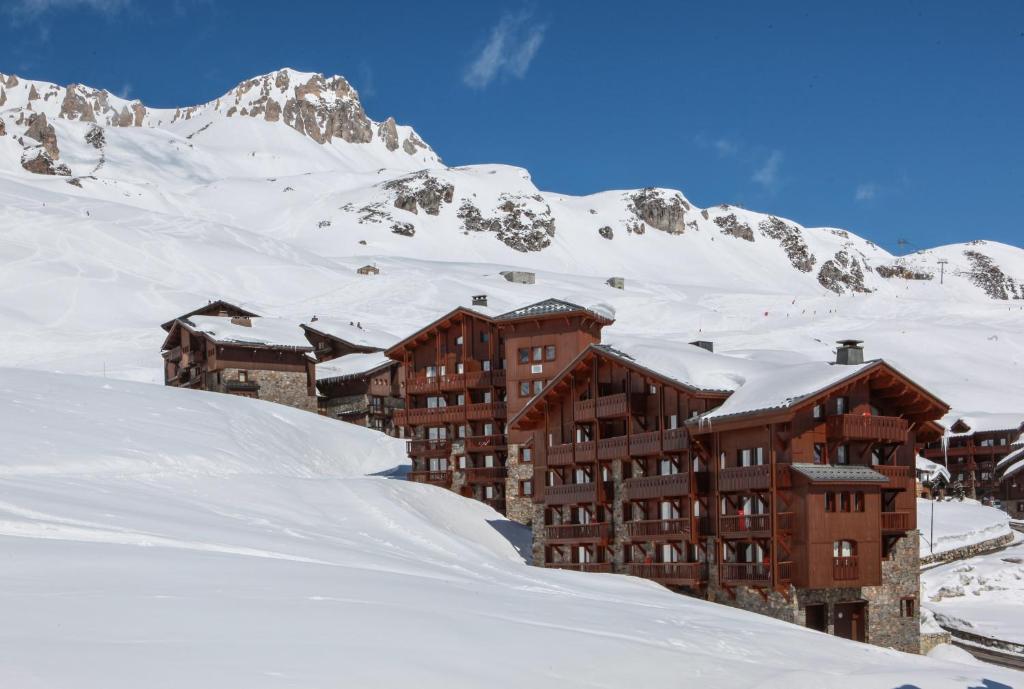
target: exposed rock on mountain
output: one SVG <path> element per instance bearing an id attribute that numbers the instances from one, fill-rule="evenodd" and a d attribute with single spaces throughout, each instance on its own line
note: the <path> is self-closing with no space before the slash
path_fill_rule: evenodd
<path id="1" fill-rule="evenodd" d="M 719 226 L 724 234 L 739 238 L 750 242 L 754 242 L 754 234 L 752 229 L 744 223 L 738 221 L 734 213 L 724 216 L 719 216 L 714 218 L 714 223 Z"/>
<path id="2" fill-rule="evenodd" d="M 394 207 L 414 213 L 418 213 L 418 207 L 423 209 L 429 215 L 438 216 L 442 203 L 452 203 L 454 195 L 454 185 L 442 182 L 425 171 L 421 171 L 412 175 L 387 182 L 382 186 L 395 194 Z"/>
<path id="3" fill-rule="evenodd" d="M 404 222 L 397 222 L 392 224 L 391 228 L 391 232 L 402 236 L 411 237 L 415 235 L 415 228 L 413 224 Z"/>
<path id="4" fill-rule="evenodd" d="M 990 257 L 977 251 L 971 250 L 964 250 L 964 255 L 971 263 L 972 269 L 969 275 L 971 282 L 980 288 L 989 296 L 994 299 L 1006 300 L 1011 299 L 1024 299 L 1024 291 L 1013 278 L 1007 276 Z"/>
<path id="5" fill-rule="evenodd" d="M 864 271 L 859 260 L 844 250 L 837 252 L 833 258 L 826 261 L 822 266 L 818 274 L 818 280 L 820 284 L 830 290 L 840 294 L 848 290 L 855 292 L 865 293 L 871 291 L 864 283 Z"/>
<path id="6" fill-rule="evenodd" d="M 47 175 L 70 176 L 72 171 L 64 164 L 56 164 L 49 154 L 41 147 L 34 147 L 25 151 L 22 157 L 21 164 L 24 169 L 35 174 Z"/>
<path id="7" fill-rule="evenodd" d="M 605 239 L 609 240 L 613 239 L 614 235 L 613 229 L 609 226 L 604 226 L 598 229 L 599 235 Z"/>
<path id="8" fill-rule="evenodd" d="M 485 217 L 478 208 L 468 201 L 464 201 L 458 212 L 457 217 L 462 220 L 466 231 L 495 233 L 498 239 L 514 250 L 525 253 L 539 251 L 549 246 L 556 230 L 550 207 L 546 204 L 541 196 L 520 197 L 508 194 L 502 194 L 497 216 Z"/>
<path id="9" fill-rule="evenodd" d="M 94 148 L 101 149 L 105 146 L 106 141 L 103 128 L 95 125 L 90 128 L 85 137 L 85 141 Z"/>
<path id="10" fill-rule="evenodd" d="M 53 126 L 49 124 L 44 113 L 40 113 L 32 116 L 28 121 L 29 125 L 24 135 L 41 143 L 43 148 L 52 160 L 60 157 L 60 152 L 57 143 L 56 133 Z"/>
<path id="11" fill-rule="evenodd" d="M 377 134 L 379 139 L 384 142 L 386 148 L 390 151 L 394 151 L 399 147 L 397 127 L 393 117 L 388 117 L 386 120 L 378 125 Z"/>
<path id="12" fill-rule="evenodd" d="M 758 224 L 759 231 L 764 235 L 778 241 L 786 253 L 792 265 L 802 272 L 811 272 L 817 259 L 811 252 L 799 228 L 789 224 L 774 216 L 770 216 Z"/>
<path id="13" fill-rule="evenodd" d="M 685 230 L 685 212 L 690 209 L 689 203 L 678 193 L 667 193 L 663 190 L 651 188 L 644 188 L 631 195 L 632 209 L 637 218 L 654 228 L 672 234 L 682 234 Z"/>
<path id="14" fill-rule="evenodd" d="M 914 270 L 901 263 L 897 263 L 892 265 L 880 265 L 875 268 L 875 272 L 880 276 L 887 279 L 895 278 L 907 280 L 933 280 L 934 274 L 930 272 Z"/>

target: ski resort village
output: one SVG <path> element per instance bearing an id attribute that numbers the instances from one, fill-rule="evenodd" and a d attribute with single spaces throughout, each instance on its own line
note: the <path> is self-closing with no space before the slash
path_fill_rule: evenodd
<path id="1" fill-rule="evenodd" d="M 466 5 L 439 12 L 481 41 L 453 86 L 441 74 L 453 48 L 417 50 L 316 1 L 301 31 L 287 12 L 267 21 L 264 8 L 184 2 L 172 13 L 137 2 L 15 2 L 0 12 L 0 495 L 0 689 L 207 689 L 716 687 L 722 689 L 1024 689 L 1024 249 L 980 199 L 964 221 L 956 197 L 922 170 L 949 177 L 976 156 L 1007 179 L 1016 173 L 942 129 L 942 160 L 895 144 L 905 103 L 850 86 L 887 112 L 874 126 L 894 159 L 865 138 L 863 153 L 902 178 L 857 176 L 845 202 L 826 191 L 857 158 L 828 147 L 829 163 L 761 133 L 729 133 L 728 117 L 764 122 L 830 88 L 833 47 L 784 39 L 808 18 L 760 17 L 756 34 L 778 36 L 755 50 L 743 25 L 706 6 L 689 23 L 672 6 L 636 7 L 637 17 L 597 11 L 577 28 L 561 6 L 503 10 Z M 734 61 L 736 75 L 789 58 L 784 45 L 815 56 L 814 96 L 785 96 L 805 79 L 778 77 L 778 98 L 740 97 L 746 87 L 708 88 L 701 60 Z M 394 11 L 403 40 L 456 44 L 452 33 L 412 5 Z M 549 56 L 577 66 L 549 93 L 534 93 L 529 62 Z M 814 114 L 773 126 L 813 141 L 823 127 L 851 127 L 839 100 L 834 123 Z M 592 54 L 597 43 L 620 50 L 635 84 Z M 224 32 L 226 16 L 263 45 L 258 59 Z M 165 31 L 178 36 L 174 70 L 152 62 Z M 1009 89 L 995 89 L 986 113 L 1019 113 Z M 179 28 L 192 12 L 211 12 L 202 42 Z M 684 26 L 701 48 L 669 44 L 662 26 Z M 885 86 L 864 39 L 854 64 Z M 708 46 L 705 28 L 730 26 L 738 42 Z M 670 79 L 657 69 L 675 51 L 692 51 Z M 371 49 L 386 43 L 403 56 L 401 71 Z M 719 131 L 690 121 L 706 109 L 724 123 Z M 627 47 L 641 14 L 652 39 Z M 596 77 L 615 102 L 589 100 Z M 130 60 L 118 28 L 130 26 L 135 47 Z M 79 21 L 95 38 L 67 42 Z M 276 66 L 287 58 L 327 73 Z"/>

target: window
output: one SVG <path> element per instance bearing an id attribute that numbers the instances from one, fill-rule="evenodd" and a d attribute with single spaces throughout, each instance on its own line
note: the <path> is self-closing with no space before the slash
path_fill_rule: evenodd
<path id="1" fill-rule="evenodd" d="M 547 345 L 545 348 L 545 361 L 554 361 L 556 357 L 556 349 L 555 345 Z"/>
<path id="2" fill-rule="evenodd" d="M 839 445 L 836 449 L 836 460 L 837 464 L 844 465 L 849 464 L 849 447 L 846 445 Z"/>
<path id="3" fill-rule="evenodd" d="M 834 541 L 833 548 L 833 557 L 854 557 L 856 554 L 856 546 L 855 542 L 848 540 L 840 540 L 838 541 Z"/>
<path id="4" fill-rule="evenodd" d="M 485 343 L 489 341 L 489 333 L 485 332 L 481 332 L 480 335 L 480 342 Z"/>
<path id="5" fill-rule="evenodd" d="M 836 512 L 836 497 L 835 493 L 831 491 L 827 491 L 825 494 L 825 512 Z"/>
<path id="6" fill-rule="evenodd" d="M 649 395 L 653 396 L 657 395 L 657 389 L 656 385 L 650 385 L 649 388 Z"/>
<path id="7" fill-rule="evenodd" d="M 836 413 L 841 415 L 847 413 L 849 408 L 849 401 L 847 397 L 840 397 L 836 399 Z"/>
<path id="8" fill-rule="evenodd" d="M 819 420 L 823 418 L 824 414 L 823 406 L 820 404 L 816 404 L 813 408 L 813 419 Z"/>
<path id="9" fill-rule="evenodd" d="M 485 499 L 493 499 L 495 496 L 495 490 L 493 486 L 486 486 L 484 489 L 484 495 Z"/>
<path id="10" fill-rule="evenodd" d="M 529 357 L 530 353 L 528 348 L 520 348 L 518 351 L 518 360 L 520 364 L 525 364 L 529 363 Z"/>
<path id="11" fill-rule="evenodd" d="M 521 448 L 521 461 L 525 463 L 532 461 L 532 448 Z"/>
<path id="12" fill-rule="evenodd" d="M 761 466 L 759 465 L 764 465 L 765 461 L 764 452 L 764 448 L 759 447 L 754 449 L 755 457 L 755 464 Z"/>
<path id="13" fill-rule="evenodd" d="M 436 367 L 431 365 L 426 367 L 426 377 L 431 378 L 436 377 L 437 373 Z"/>
<path id="14" fill-rule="evenodd" d="M 482 370 L 486 372 L 492 371 L 491 370 L 491 362 L 488 360 L 484 360 L 482 363 Z"/>
<path id="15" fill-rule="evenodd" d="M 751 466 L 752 452 L 750 449 L 742 449 L 738 451 L 738 455 L 737 459 L 738 463 L 738 466 L 745 467 Z"/>
<path id="16" fill-rule="evenodd" d="M 912 597 L 905 597 L 901 599 L 901 617 L 915 617 L 916 598 Z"/>
<path id="17" fill-rule="evenodd" d="M 532 496 L 532 480 L 524 480 L 520 482 L 520 496 Z"/>
<path id="18" fill-rule="evenodd" d="M 239 371 L 238 376 L 238 381 L 242 383 L 244 383 L 248 382 L 248 372 L 246 371 Z"/>
<path id="19" fill-rule="evenodd" d="M 528 381 L 520 382 L 519 393 L 520 397 L 530 397 L 530 385 Z"/>
<path id="20" fill-rule="evenodd" d="M 459 335 L 458 337 L 457 335 L 455 342 L 456 346 L 462 346 L 464 341 L 463 336 Z"/>
<path id="21" fill-rule="evenodd" d="M 458 362 L 456 365 L 456 373 L 459 374 L 463 374 L 465 371 L 463 362 Z"/>
<path id="22" fill-rule="evenodd" d="M 840 495 L 840 511 L 845 512 L 851 512 L 851 494 L 848 492 L 841 492 Z"/>
<path id="23" fill-rule="evenodd" d="M 815 443 L 813 447 L 813 464 L 823 464 L 825 461 L 825 445 L 820 443 Z"/>
<path id="24" fill-rule="evenodd" d="M 541 380 L 534 380 L 533 383 L 533 391 L 535 395 L 540 393 L 545 385 L 545 381 Z"/>
<path id="25" fill-rule="evenodd" d="M 859 491 L 854 494 L 854 511 L 859 512 L 865 512 L 865 501 L 864 492 Z"/>

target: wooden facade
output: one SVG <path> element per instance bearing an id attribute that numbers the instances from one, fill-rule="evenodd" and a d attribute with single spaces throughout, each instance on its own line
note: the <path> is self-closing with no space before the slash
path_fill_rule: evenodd
<path id="1" fill-rule="evenodd" d="M 387 362 L 365 371 L 339 376 L 318 376 L 316 384 L 320 414 L 383 432 L 394 437 L 402 436 L 402 428 L 395 423 L 395 411 L 403 408 L 402 390 L 403 370 L 397 362 Z"/>
<path id="2" fill-rule="evenodd" d="M 536 455 L 535 564 L 566 569 L 629 573 L 714 599 L 720 591 L 733 600 L 751 601 L 744 591 L 759 590 L 766 605 L 770 595 L 826 597 L 825 590 L 854 596 L 848 603 L 868 606 L 853 592 L 883 586 L 883 564 L 904 537 L 916 533 L 915 447 L 934 437 L 935 423 L 949 408 L 881 361 L 856 367 L 823 390 L 809 390 L 793 403 L 705 420 L 731 393 L 699 389 L 644 367 L 623 353 L 592 345 L 510 423 L 512 428 L 539 431 L 545 440 Z M 839 600 L 832 604 L 837 635 L 856 632 Z M 803 623 L 813 626 L 811 608 L 809 604 Z M 916 578 L 916 544 L 911 575 Z"/>
<path id="3" fill-rule="evenodd" d="M 507 513 L 511 499 L 528 502 L 532 487 L 532 464 L 518 480 L 508 472 L 510 450 L 525 464 L 530 464 L 533 441 L 529 433 L 507 433 L 506 422 L 587 345 L 599 341 L 601 329 L 612 320 L 577 305 L 551 299 L 494 317 L 460 306 L 385 352 L 402 366 L 404 409 L 395 411 L 396 424 L 405 428 L 412 465 L 409 479 L 443 486 L 487 503 L 500 512 Z"/>
<path id="4" fill-rule="evenodd" d="M 1021 434 L 1021 426 L 1002 429 L 975 430 L 959 419 L 950 428 L 947 436 L 928 443 L 922 451 L 922 456 L 945 466 L 950 473 L 952 482 L 961 482 L 967 496 L 989 504 L 993 501 L 1011 493 L 1001 486 L 997 465 L 1014 449 L 1012 445 Z"/>

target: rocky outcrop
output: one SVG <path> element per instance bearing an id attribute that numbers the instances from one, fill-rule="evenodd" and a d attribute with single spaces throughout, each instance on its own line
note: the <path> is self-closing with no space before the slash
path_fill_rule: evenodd
<path id="1" fill-rule="evenodd" d="M 410 155 L 414 155 L 420 150 L 425 150 L 429 149 L 426 143 L 421 140 L 414 132 L 411 132 L 402 143 L 402 147 L 405 152 Z"/>
<path id="2" fill-rule="evenodd" d="M 59 115 L 60 118 L 71 120 L 80 120 L 86 122 L 96 122 L 95 110 L 92 105 L 79 90 L 78 85 L 72 84 L 65 89 L 65 95 Z"/>
<path id="3" fill-rule="evenodd" d="M 861 263 L 857 258 L 850 255 L 848 251 L 841 250 L 832 258 L 824 262 L 818 274 L 818 282 L 824 287 L 840 295 L 848 290 L 855 292 L 866 293 L 871 291 L 864 283 L 864 273 Z"/>
<path id="4" fill-rule="evenodd" d="M 935 277 L 932 272 L 918 271 L 914 270 L 901 263 L 897 263 L 892 265 L 883 265 L 875 267 L 875 272 L 880 276 L 887 279 L 896 278 L 907 280 L 931 280 Z"/>
<path id="5" fill-rule="evenodd" d="M 0 121 L 0 136 L 2 136 L 6 134 L 6 127 L 4 122 L 1 118 Z"/>
<path id="6" fill-rule="evenodd" d="M 993 260 L 985 254 L 972 250 L 964 250 L 964 256 L 971 262 L 971 270 L 968 277 L 973 284 L 981 289 L 991 298 L 1000 300 L 1019 299 L 1024 299 L 1024 288 L 1016 282 L 1014 278 L 1007 276 Z"/>
<path id="7" fill-rule="evenodd" d="M 604 226 L 598 229 L 598 234 L 603 238 L 609 240 L 613 239 L 614 235 L 613 229 L 609 226 Z"/>
<path id="8" fill-rule="evenodd" d="M 491 217 L 484 216 L 482 212 L 468 200 L 463 202 L 458 211 L 457 216 L 463 223 L 464 230 L 468 232 L 494 232 L 498 239 L 514 250 L 524 252 L 539 251 L 549 246 L 556 230 L 550 208 L 539 195 L 524 197 L 503 194 L 500 198 L 501 202 L 497 209 L 498 215 Z"/>
<path id="9" fill-rule="evenodd" d="M 72 175 L 70 170 L 65 164 L 56 164 L 43 147 L 34 147 L 25 151 L 22 157 L 21 164 L 24 169 L 34 174 L 68 176 Z"/>
<path id="10" fill-rule="evenodd" d="M 106 143 L 105 134 L 103 128 L 97 125 L 93 125 L 85 135 L 85 141 L 96 149 L 103 149 Z"/>
<path id="11" fill-rule="evenodd" d="M 372 140 L 373 134 L 370 121 L 366 115 L 355 91 L 343 77 L 335 77 L 329 81 L 321 75 L 314 75 L 306 83 L 295 86 L 293 98 L 288 100 L 283 108 L 284 122 L 298 131 L 309 136 L 320 143 L 325 143 L 336 137 L 350 143 L 367 143 Z"/>
<path id="12" fill-rule="evenodd" d="M 415 235 L 415 228 L 413 224 L 404 222 L 397 222 L 392 224 L 391 228 L 391 232 L 402 236 L 411 237 Z"/>
<path id="13" fill-rule="evenodd" d="M 631 203 L 631 209 L 638 219 L 656 229 L 672 234 L 681 234 L 685 232 L 685 212 L 690 210 L 690 206 L 678 193 L 667 197 L 662 191 L 652 188 L 646 188 L 638 191 L 628 197 Z"/>
<path id="14" fill-rule="evenodd" d="M 758 229 L 763 235 L 779 242 L 793 266 L 802 272 L 811 272 L 816 262 L 816 258 L 811 252 L 803 237 L 801 230 L 797 227 L 789 224 L 774 216 L 770 216 L 758 224 Z"/>
<path id="15" fill-rule="evenodd" d="M 398 150 L 399 144 L 397 126 L 393 117 L 388 117 L 386 120 L 378 125 L 377 134 L 378 138 L 384 143 L 386 148 L 390 151 Z"/>
<path id="16" fill-rule="evenodd" d="M 753 230 L 745 223 L 739 222 L 735 214 L 730 214 L 725 216 L 718 216 L 714 218 L 713 222 L 721 228 L 722 233 L 731 236 L 750 242 L 755 242 Z"/>
<path id="17" fill-rule="evenodd" d="M 60 155 L 55 131 L 52 125 L 48 123 L 45 113 L 40 113 L 31 116 L 28 122 L 28 127 L 25 132 L 25 136 L 38 141 L 51 159 L 57 159 Z"/>
<path id="18" fill-rule="evenodd" d="M 40 96 L 34 84 L 30 86 L 28 97 L 28 101 L 39 100 Z"/>
<path id="19" fill-rule="evenodd" d="M 418 208 L 422 208 L 426 214 L 438 216 L 442 203 L 450 204 L 453 200 L 454 192 L 454 187 L 451 183 L 442 182 L 425 171 L 421 171 L 412 175 L 392 180 L 383 184 L 383 188 L 394 194 L 394 206 L 399 209 L 418 214 Z"/>

